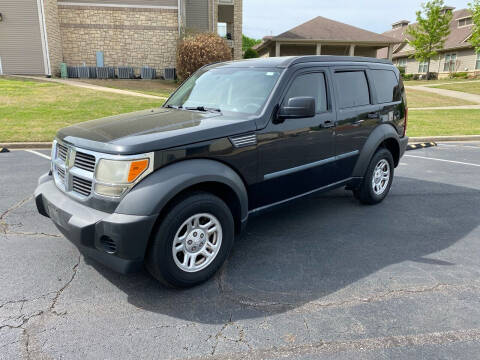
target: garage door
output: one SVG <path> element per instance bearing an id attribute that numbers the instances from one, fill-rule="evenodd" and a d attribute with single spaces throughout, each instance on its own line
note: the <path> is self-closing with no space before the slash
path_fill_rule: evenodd
<path id="1" fill-rule="evenodd" d="M 3 74 L 46 74 L 44 63 L 44 57 L 38 9 L 37 0 L 0 0 L 0 12 L 2 15 L 2 21 L 0 21 L 0 52 L 1 70 L 3 70 Z"/>

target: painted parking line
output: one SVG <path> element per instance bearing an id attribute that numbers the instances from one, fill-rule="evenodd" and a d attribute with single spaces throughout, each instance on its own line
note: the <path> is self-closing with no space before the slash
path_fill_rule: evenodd
<path id="1" fill-rule="evenodd" d="M 48 160 L 51 160 L 51 157 L 44 154 L 36 151 L 34 150 L 23 150 L 25 151 L 36 155 L 44 158 Z"/>
<path id="2" fill-rule="evenodd" d="M 480 167 L 480 164 L 469 163 L 457 161 L 442 159 L 427 157 L 412 155 L 407 155 L 409 154 L 403 156 L 406 157 L 417 158 L 424 159 L 437 161 L 444 162 L 453 163 L 458 164 L 472 166 L 476 167 Z"/>

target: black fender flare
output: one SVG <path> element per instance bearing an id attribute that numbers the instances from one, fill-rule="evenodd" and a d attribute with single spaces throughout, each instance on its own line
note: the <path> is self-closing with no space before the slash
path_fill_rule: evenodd
<path id="1" fill-rule="evenodd" d="M 363 177 L 366 171 L 371 159 L 375 152 L 378 148 L 385 140 L 390 139 L 395 139 L 400 149 L 400 143 L 398 134 L 393 126 L 388 124 L 381 124 L 375 128 L 369 136 L 363 147 L 360 152 L 360 154 L 353 171 L 352 177 Z"/>
<path id="2" fill-rule="evenodd" d="M 245 221 L 248 216 L 248 194 L 244 182 L 236 172 L 228 166 L 218 161 L 206 159 L 192 159 L 181 161 L 168 165 L 157 170 L 143 180 L 128 193 L 124 197 L 114 212 L 118 213 L 132 215 L 142 215 L 146 216 L 159 214 L 169 201 L 184 190 L 192 186 L 207 182 L 215 182 L 223 184 L 232 189 L 239 201 L 240 209 L 241 221 Z"/>

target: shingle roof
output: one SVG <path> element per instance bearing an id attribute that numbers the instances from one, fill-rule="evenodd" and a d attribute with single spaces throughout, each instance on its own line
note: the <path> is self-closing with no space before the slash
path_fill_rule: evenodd
<path id="1" fill-rule="evenodd" d="M 458 20 L 472 15 L 469 9 L 463 9 L 452 12 L 453 17 L 450 26 L 451 33 L 450 34 L 445 41 L 444 50 L 466 47 L 467 48 L 473 46 L 466 41 L 471 34 L 472 30 L 472 26 L 469 26 L 458 28 Z M 407 39 L 405 32 L 408 27 L 393 29 L 383 33 L 383 35 L 394 38 L 404 43 L 394 48 L 394 57 L 397 57 L 409 55 L 411 52 L 401 50 Z M 385 58 L 387 55 L 386 49 L 380 49 L 377 53 L 377 57 L 381 58 Z M 417 23 L 409 25 L 413 26 Z"/>
<path id="2" fill-rule="evenodd" d="M 382 35 L 359 28 L 346 24 L 319 16 L 309 21 L 272 38 L 272 40 L 282 39 L 303 40 L 317 40 L 345 42 L 349 42 L 384 43 L 389 44 L 398 42 L 395 39 L 388 36 Z"/>

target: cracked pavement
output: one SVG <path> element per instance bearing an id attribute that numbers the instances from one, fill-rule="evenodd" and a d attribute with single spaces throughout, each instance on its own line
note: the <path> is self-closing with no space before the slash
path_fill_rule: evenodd
<path id="1" fill-rule="evenodd" d="M 84 257 L 59 232 L 50 221 L 37 213 L 32 195 L 38 177 L 49 169 L 48 161 L 24 150 L 0 154 L 0 359 L 122 359 L 126 358 L 165 359 L 355 359 L 411 358 L 436 359 L 478 358 L 480 351 L 480 194 L 479 167 L 406 156 L 398 167 L 391 193 L 384 203 L 372 207 L 360 206 L 344 189 L 313 196 L 251 219 L 246 231 L 236 242 L 231 256 L 218 274 L 204 285 L 184 291 L 165 289 L 144 272 L 125 276 L 115 273 Z M 479 142 L 442 144 L 438 147 L 412 151 L 409 155 L 480 164 L 480 146 Z"/>

